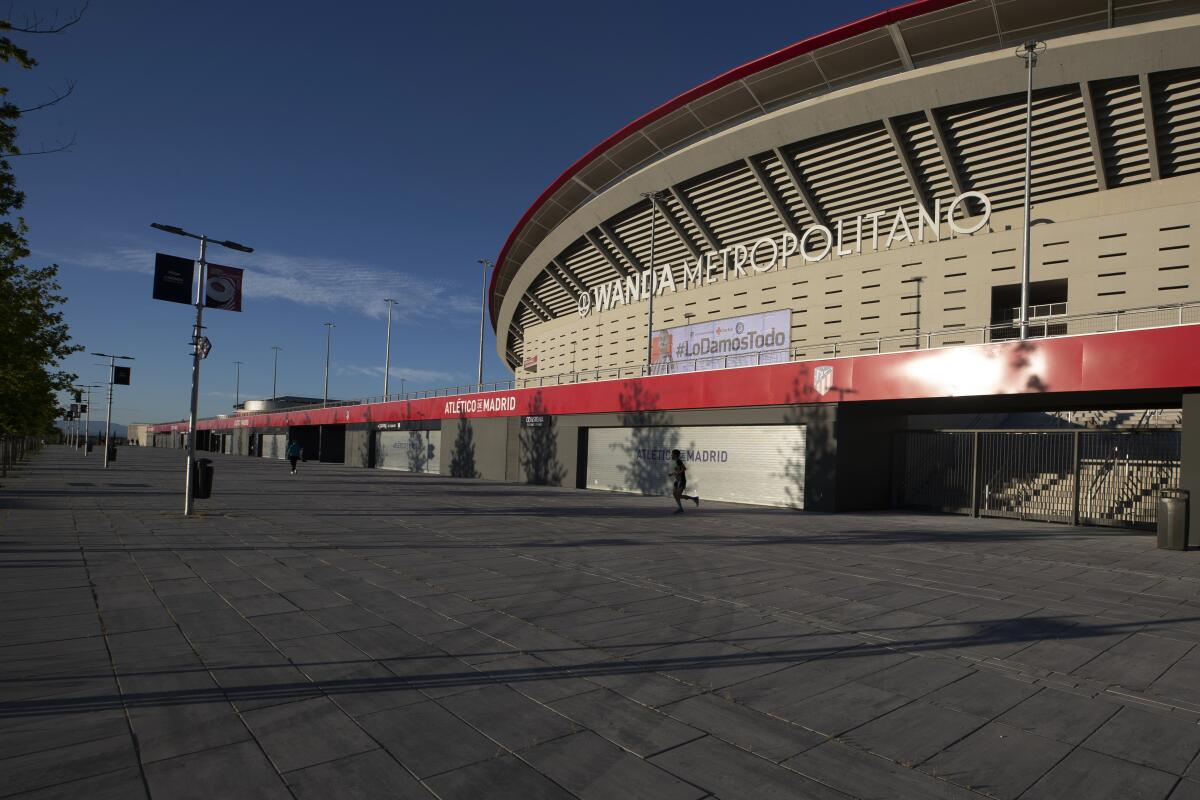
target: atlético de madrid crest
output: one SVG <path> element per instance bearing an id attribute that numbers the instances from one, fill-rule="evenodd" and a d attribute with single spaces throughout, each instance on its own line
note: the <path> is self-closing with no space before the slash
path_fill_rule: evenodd
<path id="1" fill-rule="evenodd" d="M 813 374 L 813 385 L 814 389 L 819 395 L 823 396 L 833 387 L 833 380 L 834 368 L 831 366 L 819 366 L 814 369 Z"/>

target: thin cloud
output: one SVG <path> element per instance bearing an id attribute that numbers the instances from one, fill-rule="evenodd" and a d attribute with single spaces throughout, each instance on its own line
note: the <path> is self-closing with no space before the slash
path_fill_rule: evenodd
<path id="1" fill-rule="evenodd" d="M 402 378 L 406 381 L 418 384 L 428 384 L 442 386 L 451 385 L 460 380 L 461 376 L 447 372 L 399 367 L 391 367 L 390 372 L 391 378 L 397 380 Z M 382 366 L 371 366 L 347 365 L 338 367 L 337 371 L 342 374 L 364 376 L 382 380 L 384 370 Z"/>
<path id="2" fill-rule="evenodd" d="M 282 253 L 258 251 L 252 254 L 220 254 L 213 261 L 245 268 L 244 295 L 250 301 L 286 300 L 297 304 L 354 310 L 367 317 L 381 318 L 386 315 L 385 297 L 399 299 L 394 312 L 400 320 L 445 320 L 447 316 L 468 318 L 478 313 L 477 301 L 450 285 L 408 274 L 344 260 L 315 257 L 300 257 Z M 115 246 L 107 249 L 73 254 L 40 251 L 35 255 L 39 260 L 88 269 L 118 272 L 152 273 L 155 250 L 133 246 Z"/>
<path id="3" fill-rule="evenodd" d="M 403 319 L 438 319 L 448 314 L 465 316 L 475 312 L 475 304 L 468 296 L 455 294 L 451 287 L 408 274 L 345 261 L 319 258 L 302 258 L 270 252 L 253 254 L 244 261 L 247 268 L 243 290 L 248 298 L 284 299 L 303 304 L 355 308 L 365 316 L 381 318 L 386 315 L 385 297 L 397 298 L 396 315 Z"/>

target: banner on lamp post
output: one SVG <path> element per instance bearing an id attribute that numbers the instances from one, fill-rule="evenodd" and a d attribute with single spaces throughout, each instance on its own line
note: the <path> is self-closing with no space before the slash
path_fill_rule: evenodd
<path id="1" fill-rule="evenodd" d="M 192 294 L 193 278 L 195 262 L 192 260 L 156 252 L 153 291 L 153 299 L 186 304 L 193 304 Z"/>
<path id="2" fill-rule="evenodd" d="M 207 268 L 207 276 L 205 286 L 205 307 L 241 312 L 243 269 L 208 263 Z"/>

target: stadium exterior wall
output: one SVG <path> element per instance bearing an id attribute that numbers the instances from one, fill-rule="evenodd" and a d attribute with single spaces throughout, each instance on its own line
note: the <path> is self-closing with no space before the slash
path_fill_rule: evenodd
<path id="1" fill-rule="evenodd" d="M 530 374 L 513 358 L 537 356 L 537 374 L 563 373 L 645 362 L 647 303 L 641 299 L 580 317 L 574 303 L 581 291 L 554 266 L 609 262 L 585 288 L 590 290 L 621 275 L 613 265 L 645 268 L 648 206 L 640 194 L 674 187 L 686 193 L 726 174 L 750 187 L 743 164 L 758 159 L 760 168 L 780 170 L 770 155 L 793 146 L 800 171 L 822 167 L 803 163 L 808 144 L 854 135 L 886 137 L 886 128 L 931 111 L 943 129 L 952 126 L 955 109 L 967 108 L 963 119 L 986 113 L 992 101 L 1004 105 L 1003 147 L 1023 134 L 1023 69 L 1008 47 L 874 80 L 775 110 L 696 141 L 607 188 L 544 235 L 510 280 L 499 306 L 497 348 L 519 378 Z M 1124 180 L 1104 152 L 1095 103 L 1104 103 L 1110 80 L 1139 103 L 1161 76 L 1200 66 L 1200 16 L 1192 15 L 1051 39 L 1035 73 L 1047 110 L 1036 120 L 1035 161 L 1033 281 L 1066 280 L 1070 315 L 1200 300 L 1200 281 L 1191 279 L 1200 233 L 1200 163 L 1180 165 L 1168 178 L 1151 130 L 1145 154 L 1158 165 L 1158 178 Z M 996 205 L 985 226 L 975 234 L 957 237 L 943 223 L 938 242 L 896 244 L 891 248 L 808 263 L 797 253 L 783 268 L 663 294 L 655 300 L 655 330 L 682 323 L 685 310 L 703 321 L 786 307 L 793 311 L 792 343 L 808 345 L 902 335 L 913 330 L 914 278 L 921 278 L 921 331 L 993 324 L 992 289 L 1019 281 L 1022 213 L 1013 198 L 1021 173 L 990 179 L 977 157 L 956 152 L 936 168 L 959 173 L 962 191 L 984 191 Z M 658 270 L 669 264 L 682 285 L 683 261 L 694 261 L 664 216 L 672 213 L 702 251 L 714 250 L 678 202 L 657 212 Z M 789 226 L 770 210 L 741 225 L 728 223 L 716 243 L 725 248 L 752 244 L 765 229 L 778 239 Z M 924 185 L 918 175 L 911 196 L 894 195 L 898 207 L 944 205 L 956 194 Z M 713 200 L 713 215 L 767 209 L 761 196 Z M 912 155 L 899 149 L 873 169 L 889 181 Z M 838 196 L 850 215 L 825 214 L 830 229 L 842 218 L 848 231 L 862 205 Z M 803 203 L 792 197 L 793 224 L 805 222 Z M 1161 150 L 1169 120 L 1158 119 L 1157 140 Z M 1071 166 L 1051 164 L 1056 146 Z M 692 212 L 704 222 L 705 210 L 693 203 Z M 869 178 L 870 172 L 847 174 L 847 180 Z M 553 314 L 534 314 L 537 304 Z"/>

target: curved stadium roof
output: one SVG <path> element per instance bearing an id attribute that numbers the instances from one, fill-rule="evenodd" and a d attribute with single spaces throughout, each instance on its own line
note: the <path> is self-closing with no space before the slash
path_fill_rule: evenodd
<path id="1" fill-rule="evenodd" d="M 701 138 L 783 107 L 847 86 L 982 51 L 991 51 L 1051 32 L 1058 35 L 1105 28 L 1199 10 L 1198 0 L 915 0 L 806 39 L 724 73 L 655 108 L 606 138 L 570 166 L 543 191 L 515 225 L 498 257 L 490 286 L 490 312 L 494 329 L 503 296 L 521 265 L 550 231 L 587 202 L 627 176 Z"/>

